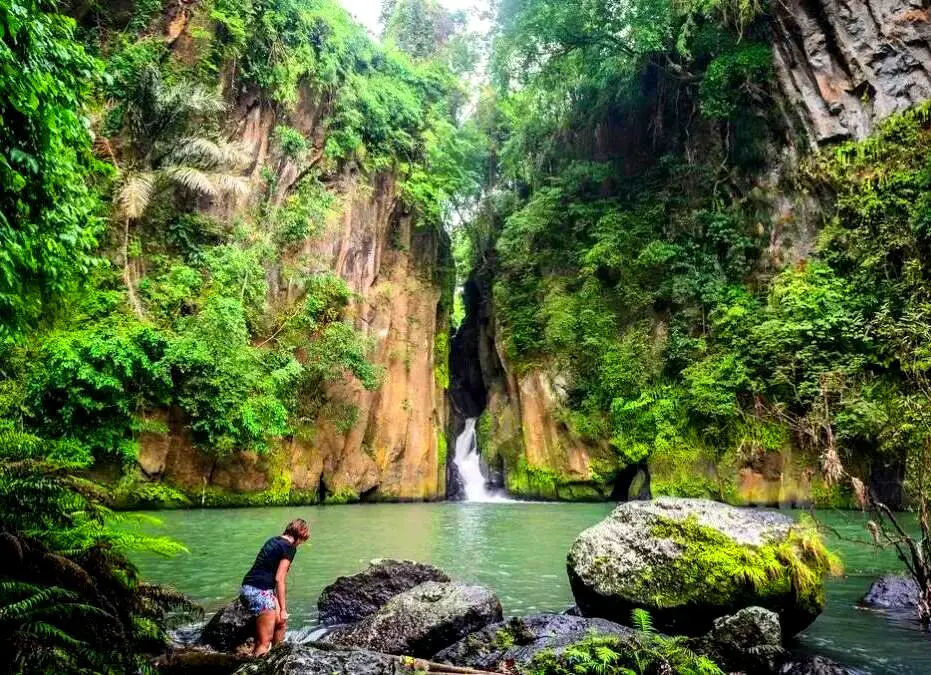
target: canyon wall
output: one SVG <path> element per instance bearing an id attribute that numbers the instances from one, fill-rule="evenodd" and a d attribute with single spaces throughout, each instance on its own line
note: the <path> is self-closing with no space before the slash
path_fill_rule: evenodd
<path id="1" fill-rule="evenodd" d="M 654 455 L 647 465 L 624 466 L 607 442 L 592 443 L 572 432 L 566 400 L 566 376 L 552 363 L 509 364 L 503 347 L 493 301 L 494 262 L 475 272 L 467 289 L 467 320 L 452 344 L 470 357 L 454 359 L 452 393 L 456 414 L 473 417 L 482 408 L 478 439 L 492 479 L 515 494 L 533 498 L 568 499 L 634 498 L 648 494 L 651 480 L 655 493 L 663 493 L 675 485 L 694 485 L 697 497 L 705 486 L 731 502 L 758 504 L 833 504 L 837 497 L 821 481 L 817 457 L 793 447 L 742 458 L 698 457 L 685 462 L 674 453 L 668 457 Z M 791 177 L 806 154 L 840 141 L 866 138 L 881 121 L 931 97 L 931 20 L 926 2 L 919 0 L 794 0 L 777 6 L 772 23 L 774 79 L 769 94 L 783 116 L 784 129 L 774 130 L 769 163 L 752 186 L 769 204 L 769 246 L 761 254 L 772 271 L 805 259 L 812 253 L 822 218 L 818 199 L 794 186 Z M 656 155 L 656 146 L 642 138 L 643 118 L 615 128 L 599 128 L 589 143 L 588 155 L 597 160 L 612 156 L 600 147 L 607 138 L 626 159 Z M 873 487 L 895 504 L 900 497 L 901 466 L 883 465 L 880 459 L 868 471 Z M 687 156 L 704 156 L 719 139 L 701 129 L 686 134 L 681 151 Z M 480 382 L 488 394 L 474 395 Z M 662 320 L 655 326 L 659 335 L 665 330 Z"/>
<path id="2" fill-rule="evenodd" d="M 401 205 L 396 177 L 389 172 L 369 176 L 348 165 L 326 183 L 340 204 L 324 230 L 288 253 L 281 266 L 267 269 L 270 306 L 287 307 L 299 299 L 287 280 L 296 267 L 302 273 L 331 272 L 344 279 L 355 296 L 348 311 L 354 326 L 372 341 L 369 358 L 382 372 L 380 387 L 369 392 L 353 379 L 330 388 L 329 395 L 356 408 L 356 419 L 348 430 L 325 420 L 307 435 L 284 440 L 267 453 L 239 452 L 220 457 L 194 447 L 179 411 L 167 410 L 151 412 L 151 419 L 168 426 L 168 433 L 142 433 L 138 464 L 146 480 L 161 480 L 208 504 L 376 500 L 401 501 L 445 499 L 447 403 L 445 389 L 449 319 L 444 298 L 449 296 L 451 260 L 448 236 L 435 228 L 419 228 L 416 216 Z M 245 96 L 234 105 L 228 124 L 230 139 L 239 142 L 249 155 L 250 194 L 205 205 L 207 210 L 229 222 L 250 212 L 273 175 L 274 202 L 282 203 L 292 186 L 321 158 L 326 140 L 322 120 L 325 107 L 306 86 L 295 109 L 286 115 L 256 96 Z M 282 123 L 297 129 L 308 140 L 309 156 L 298 161 L 282 154 L 272 141 L 275 128 Z M 171 21 L 168 28 L 183 49 L 184 31 Z"/>

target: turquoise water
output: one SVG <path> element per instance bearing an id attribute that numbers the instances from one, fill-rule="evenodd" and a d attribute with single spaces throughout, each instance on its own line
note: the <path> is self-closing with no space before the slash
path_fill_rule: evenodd
<path id="1" fill-rule="evenodd" d="M 237 595 L 239 583 L 262 543 L 295 517 L 304 517 L 312 528 L 312 542 L 299 551 L 289 577 L 289 608 L 294 628 L 316 623 L 316 600 L 322 588 L 341 575 L 356 572 L 376 557 L 396 557 L 433 563 L 456 578 L 489 586 L 499 594 L 506 614 L 560 612 L 573 604 L 565 570 L 565 553 L 579 532 L 602 519 L 614 506 L 610 504 L 520 503 L 490 504 L 439 503 L 435 504 L 383 504 L 287 508 L 176 511 L 158 514 L 164 525 L 151 531 L 180 540 L 191 552 L 171 560 L 143 554 L 135 558 L 146 580 L 172 585 L 212 610 Z M 847 541 L 854 537 L 866 542 L 863 516 L 830 512 L 818 516 L 841 536 L 829 535 L 829 543 L 845 561 L 846 577 L 829 582 L 827 607 L 823 615 L 799 638 L 798 649 L 826 655 L 869 673 L 931 673 L 931 643 L 908 618 L 897 621 L 878 613 L 853 608 L 876 574 L 901 569 L 892 553 Z"/>

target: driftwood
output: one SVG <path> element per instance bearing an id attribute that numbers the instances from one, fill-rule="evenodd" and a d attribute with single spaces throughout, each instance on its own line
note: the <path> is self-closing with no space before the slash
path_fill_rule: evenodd
<path id="1" fill-rule="evenodd" d="M 479 670 L 466 667 L 461 667 L 433 662 L 421 659 L 416 659 L 409 657 L 398 657 L 398 659 L 404 666 L 412 668 L 418 672 L 435 673 L 441 675 L 500 675 L 500 673 L 494 673 L 490 671 Z"/>

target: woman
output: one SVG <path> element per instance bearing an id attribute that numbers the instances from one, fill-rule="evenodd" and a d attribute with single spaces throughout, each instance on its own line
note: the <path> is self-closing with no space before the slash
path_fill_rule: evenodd
<path id="1" fill-rule="evenodd" d="M 286 578 L 298 546 L 309 540 L 310 534 L 307 524 L 303 519 L 295 519 L 288 524 L 283 534 L 267 540 L 260 550 L 252 567 L 242 580 L 241 601 L 256 618 L 256 637 L 253 655 L 260 656 L 268 652 L 272 645 L 280 643 L 284 637 L 288 616 L 286 598 Z"/>

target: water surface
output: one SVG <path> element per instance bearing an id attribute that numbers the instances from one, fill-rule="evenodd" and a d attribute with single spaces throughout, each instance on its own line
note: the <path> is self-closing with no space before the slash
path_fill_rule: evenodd
<path id="1" fill-rule="evenodd" d="M 239 582 L 266 538 L 278 533 L 292 517 L 305 517 L 312 529 L 312 542 L 299 550 L 289 578 L 289 610 L 294 628 L 316 623 L 316 600 L 322 588 L 341 575 L 355 573 L 376 557 L 395 557 L 434 563 L 455 578 L 488 586 L 499 593 L 506 615 L 563 611 L 573 603 L 565 569 L 565 555 L 578 532 L 607 516 L 613 504 L 523 503 L 440 503 L 436 504 L 376 504 L 295 508 L 262 508 L 165 512 L 159 515 L 164 525 L 156 530 L 183 543 L 191 553 L 171 559 L 139 554 L 137 561 L 146 580 L 170 584 L 213 610 L 237 594 Z M 877 574 L 901 568 L 892 553 L 847 541 L 853 537 L 866 541 L 863 516 L 829 512 L 818 516 L 837 532 L 828 541 L 845 562 L 846 577 L 829 582 L 827 607 L 823 615 L 799 638 L 799 649 L 822 654 L 875 675 L 931 673 L 931 644 L 909 620 L 893 620 L 879 613 L 855 609 L 854 604 Z"/>

